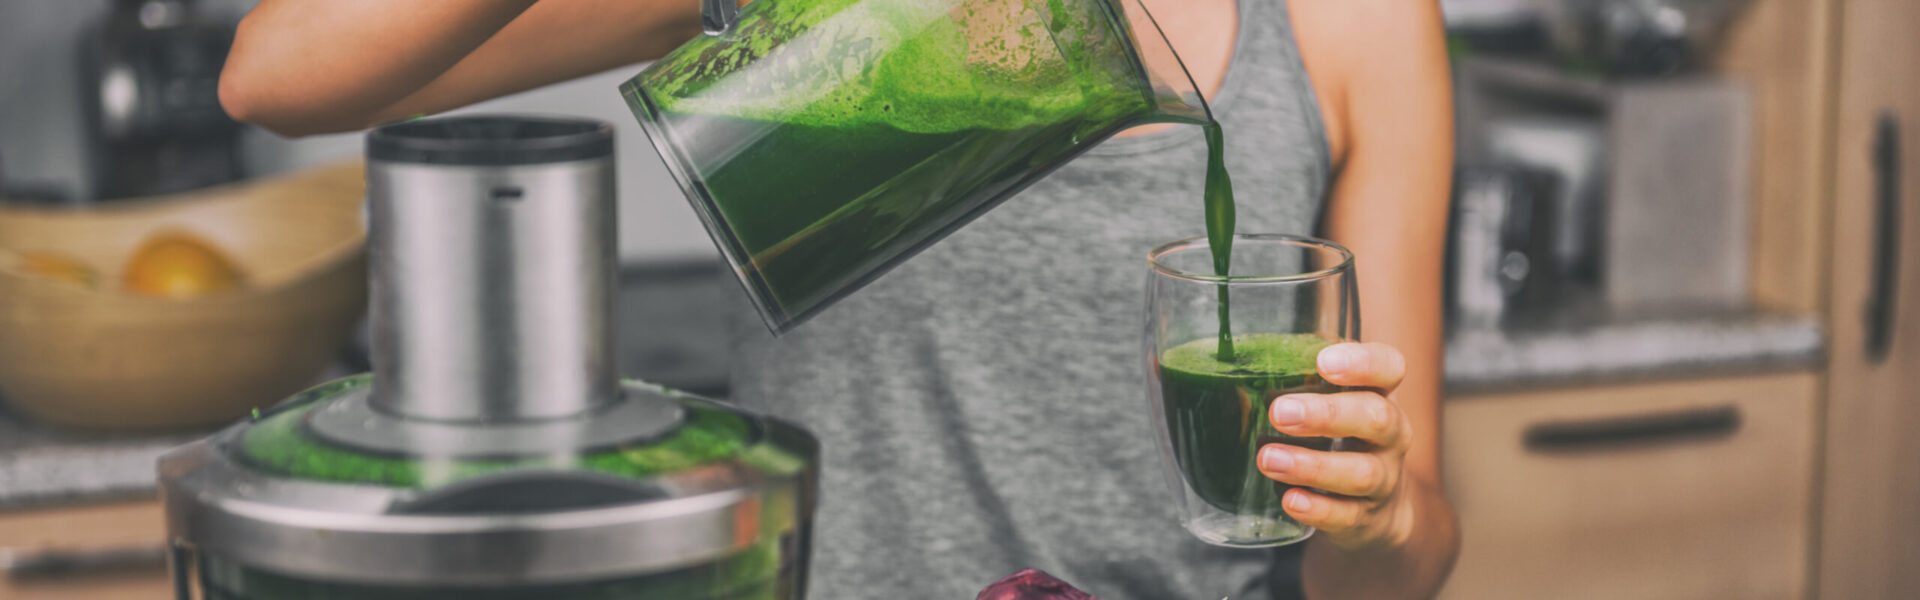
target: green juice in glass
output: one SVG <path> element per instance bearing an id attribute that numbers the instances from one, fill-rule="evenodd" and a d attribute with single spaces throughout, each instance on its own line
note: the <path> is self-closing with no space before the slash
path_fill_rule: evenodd
<path id="1" fill-rule="evenodd" d="M 1200 339 L 1167 349 L 1158 356 L 1157 369 L 1168 436 L 1181 477 L 1197 497 L 1232 517 L 1234 523 L 1222 523 L 1221 530 L 1235 530 L 1234 538 L 1287 539 L 1304 535 L 1304 528 L 1281 509 L 1281 496 L 1292 486 L 1269 479 L 1258 471 L 1255 461 L 1260 447 L 1275 443 L 1329 451 L 1332 439 L 1287 436 L 1272 428 L 1267 415 L 1271 402 L 1280 395 L 1295 393 L 1333 393 L 1340 389 L 1324 381 L 1316 371 L 1316 354 L 1331 342 L 1315 334 L 1253 334 L 1234 335 L 1232 359 L 1221 360 L 1218 339 Z"/>

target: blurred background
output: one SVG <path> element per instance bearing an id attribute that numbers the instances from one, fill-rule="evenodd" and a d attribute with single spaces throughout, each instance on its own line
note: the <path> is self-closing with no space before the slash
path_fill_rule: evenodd
<path id="1" fill-rule="evenodd" d="M 1920 112 L 1920 3 L 1907 0 L 1443 0 L 1454 59 L 1460 149 L 1447 266 L 1446 479 L 1465 528 L 1465 549 L 1444 598 L 1920 598 L 1920 551 L 1920 440 L 1906 434 L 1920 419 L 1920 205 L 1904 176 L 1917 162 L 1902 146 Z M 160 598 L 169 596 L 152 462 L 163 451 L 322 380 L 366 369 L 360 134 L 288 139 L 226 119 L 215 97 L 217 75 L 245 0 L 19 0 L 0 3 L 0 100 L 0 598 Z M 727 392 L 722 308 L 737 287 L 614 89 L 636 66 L 473 106 L 460 112 L 563 112 L 616 124 L 620 170 L 620 364 L 624 374 L 722 398 Z"/>

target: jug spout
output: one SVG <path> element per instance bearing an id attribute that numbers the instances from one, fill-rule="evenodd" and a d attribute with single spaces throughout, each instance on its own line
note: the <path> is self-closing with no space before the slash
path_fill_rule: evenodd
<path id="1" fill-rule="evenodd" d="M 1137 0 L 761 0 L 737 7 L 732 0 L 703 0 L 709 35 L 695 37 L 622 85 L 622 95 L 771 329 L 781 333 L 879 276 L 1117 132 L 1147 122 L 1205 123 L 1206 106 L 1169 42 Z"/>
<path id="2" fill-rule="evenodd" d="M 701 15 L 703 28 L 706 35 L 713 36 L 721 35 L 731 28 L 738 19 L 739 7 L 737 0 L 702 0 Z"/>
<path id="3" fill-rule="evenodd" d="M 1170 122 L 1196 124 L 1204 124 L 1212 120 L 1211 110 L 1190 72 L 1153 16 L 1139 0 L 1110 0 L 1111 4 L 1135 33 L 1136 55 L 1153 92 L 1152 101 L 1154 108 L 1151 114 L 1143 115 L 1143 122 Z"/>

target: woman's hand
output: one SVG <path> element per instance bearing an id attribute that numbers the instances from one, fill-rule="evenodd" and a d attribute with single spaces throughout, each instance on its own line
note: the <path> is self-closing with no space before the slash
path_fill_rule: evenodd
<path id="1" fill-rule="evenodd" d="M 1400 492 L 1403 479 L 1403 460 L 1411 444 L 1409 419 L 1388 396 L 1399 385 L 1406 371 L 1403 355 L 1391 346 L 1375 343 L 1341 343 L 1324 348 L 1317 356 L 1317 370 L 1327 382 L 1355 390 L 1330 394 L 1291 394 L 1275 398 L 1268 413 L 1272 426 L 1289 436 L 1347 438 L 1345 451 L 1324 452 L 1283 444 L 1268 444 L 1259 451 L 1258 464 L 1263 474 L 1277 481 L 1304 487 L 1287 490 L 1282 504 L 1286 512 L 1303 523 L 1317 528 L 1336 545 L 1353 550 L 1403 545 L 1413 534 L 1411 505 Z"/>

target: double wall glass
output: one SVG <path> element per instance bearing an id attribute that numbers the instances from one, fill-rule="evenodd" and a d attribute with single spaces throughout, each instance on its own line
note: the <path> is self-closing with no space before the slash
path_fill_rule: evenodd
<path id="1" fill-rule="evenodd" d="M 1282 509 L 1282 497 L 1292 486 L 1268 478 L 1257 469 L 1257 452 L 1267 444 L 1285 444 L 1321 450 L 1333 449 L 1336 439 L 1293 437 L 1276 431 L 1267 417 L 1273 399 L 1287 393 L 1334 393 L 1341 389 L 1323 380 L 1316 369 L 1317 353 L 1331 343 L 1359 339 L 1359 316 L 1352 253 L 1329 241 L 1299 236 L 1252 234 L 1234 236 L 1232 270 L 1226 275 L 1215 274 L 1208 240 L 1199 237 L 1156 247 L 1149 256 L 1149 302 L 1145 348 L 1152 412 L 1183 526 L 1204 541 L 1222 546 L 1253 547 L 1282 545 L 1306 539 L 1314 530 L 1292 518 Z"/>

